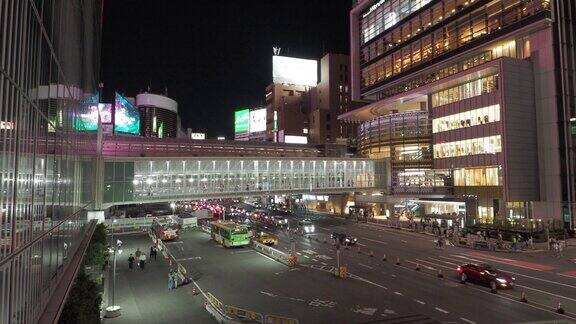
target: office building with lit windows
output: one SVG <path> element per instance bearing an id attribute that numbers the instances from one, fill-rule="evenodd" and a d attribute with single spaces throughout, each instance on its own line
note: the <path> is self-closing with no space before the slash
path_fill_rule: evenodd
<path id="1" fill-rule="evenodd" d="M 80 268 L 82 259 L 95 227 L 95 223 L 87 221 L 86 210 L 92 206 L 94 189 L 92 181 L 96 172 L 91 164 L 95 157 L 96 133 L 80 133 L 74 126 L 82 116 L 81 107 L 98 105 L 98 76 L 100 68 L 101 1 L 30 1 L 9 0 L 0 2 L 0 266 L 0 323 L 56 323 L 67 295 Z"/>
<path id="2" fill-rule="evenodd" d="M 573 1 L 535 0 L 360 0 L 355 2 L 350 14 L 351 26 L 351 74 L 352 100 L 370 102 L 365 106 L 339 116 L 341 120 L 358 124 L 359 151 L 365 156 L 390 161 L 390 181 L 380 201 L 386 214 L 391 215 L 399 205 L 420 204 L 419 215 L 442 218 L 461 215 L 465 212 L 466 224 L 523 224 L 540 220 L 565 228 L 573 228 L 575 211 L 575 160 L 574 145 L 576 125 L 574 71 L 574 33 L 572 29 L 576 6 Z"/>

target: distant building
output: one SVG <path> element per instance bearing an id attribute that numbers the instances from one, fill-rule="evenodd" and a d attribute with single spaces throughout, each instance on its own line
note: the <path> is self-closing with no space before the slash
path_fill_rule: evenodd
<path id="1" fill-rule="evenodd" d="M 287 135 L 308 137 L 310 105 L 310 92 L 311 86 L 304 85 L 284 84 L 271 84 L 266 89 L 266 100 L 267 118 L 266 135 L 268 140 L 273 141 L 283 141 L 282 138 Z"/>
<path id="2" fill-rule="evenodd" d="M 168 137 L 172 138 L 176 138 L 178 133 L 178 105 L 176 101 L 166 96 L 149 93 L 141 93 L 136 96 L 136 105 L 140 113 L 141 127 L 141 136 L 148 137 L 153 137 L 164 138 Z"/>
<path id="3" fill-rule="evenodd" d="M 332 143 L 339 138 L 347 139 L 356 137 L 356 125 L 339 121 L 336 116 L 347 112 L 352 108 L 356 107 L 351 100 L 350 75 L 350 58 L 348 55 L 328 53 L 320 61 L 320 81 L 315 88 L 311 89 L 311 112 L 309 118 L 309 136 L 311 143 L 317 144 Z"/>

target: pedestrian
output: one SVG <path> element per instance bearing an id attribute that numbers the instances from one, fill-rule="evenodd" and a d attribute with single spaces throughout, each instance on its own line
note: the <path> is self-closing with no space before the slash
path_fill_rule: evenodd
<path id="1" fill-rule="evenodd" d="M 563 256 L 563 248 L 564 248 L 563 246 L 565 241 L 560 241 L 557 243 L 558 247 L 558 256 L 559 258 Z"/>
<path id="2" fill-rule="evenodd" d="M 141 255 L 142 255 L 142 253 L 138 247 L 135 253 L 135 258 L 137 263 L 139 264 Z"/>
<path id="3" fill-rule="evenodd" d="M 170 270 L 168 276 L 168 289 L 170 290 L 174 289 L 174 279 L 173 272 L 174 271 Z"/>
<path id="4" fill-rule="evenodd" d="M 516 235 L 513 235 L 512 240 L 512 249 L 514 252 L 517 248 L 517 240 Z"/>
<path id="5" fill-rule="evenodd" d="M 133 255 L 134 254 L 130 254 L 129 258 L 128 259 L 129 265 L 129 269 L 132 270 L 133 270 L 134 263 L 135 259 Z"/>
<path id="6" fill-rule="evenodd" d="M 533 238 L 531 235 L 528 240 L 528 244 L 529 248 L 533 250 L 534 248 L 533 242 Z"/>
<path id="7" fill-rule="evenodd" d="M 146 254 L 141 254 L 139 261 L 139 263 L 141 270 L 144 270 L 145 266 L 146 258 Z"/>
<path id="8" fill-rule="evenodd" d="M 153 257 L 155 261 L 156 259 L 156 248 L 155 246 L 151 246 L 150 249 L 150 256 L 149 258 L 151 261 Z"/>

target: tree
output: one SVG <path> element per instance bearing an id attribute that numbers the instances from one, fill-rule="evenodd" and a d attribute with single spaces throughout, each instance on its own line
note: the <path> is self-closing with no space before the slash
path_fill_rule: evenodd
<path id="1" fill-rule="evenodd" d="M 100 306 L 102 302 L 102 297 L 100 292 L 101 288 L 82 271 L 78 275 L 68 297 L 65 305 L 59 320 L 60 324 L 76 323 L 91 324 L 100 323 Z"/>

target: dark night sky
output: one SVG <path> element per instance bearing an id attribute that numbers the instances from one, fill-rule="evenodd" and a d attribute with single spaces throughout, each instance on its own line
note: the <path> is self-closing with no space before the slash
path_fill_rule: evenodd
<path id="1" fill-rule="evenodd" d="M 265 87 L 271 83 L 271 59 L 273 46 L 282 46 L 282 55 L 318 59 L 326 52 L 349 53 L 349 20 L 350 0 L 196 0 L 185 1 L 164 0 L 106 0 L 104 11 L 101 78 L 104 85 L 104 100 L 111 100 L 115 89 L 127 96 L 134 96 L 150 84 L 153 93 L 163 93 L 168 86 L 168 95 L 177 101 L 183 126 L 206 132 L 212 137 L 224 133 L 229 139 L 233 134 L 233 112 L 236 107 L 262 105 L 264 101 Z"/>

